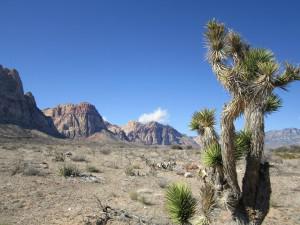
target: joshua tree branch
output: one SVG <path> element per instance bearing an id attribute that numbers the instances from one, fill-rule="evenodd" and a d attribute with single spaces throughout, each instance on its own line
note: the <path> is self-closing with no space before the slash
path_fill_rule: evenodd
<path id="1" fill-rule="evenodd" d="M 221 121 L 221 140 L 222 154 L 223 166 L 226 180 L 230 186 L 233 195 L 234 201 L 238 202 L 240 195 L 240 189 L 238 184 L 236 168 L 235 157 L 235 147 L 234 142 L 235 134 L 234 121 L 240 114 L 242 105 L 241 101 L 237 99 L 233 99 L 228 105 L 226 105 L 223 111 Z"/>

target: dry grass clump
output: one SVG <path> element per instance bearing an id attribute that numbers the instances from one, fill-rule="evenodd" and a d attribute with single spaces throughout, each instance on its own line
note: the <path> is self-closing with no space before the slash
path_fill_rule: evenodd
<path id="1" fill-rule="evenodd" d="M 105 155 L 110 155 L 112 151 L 110 149 L 104 148 L 106 149 L 100 149 L 100 153 L 104 154 Z"/>
<path id="2" fill-rule="evenodd" d="M 44 174 L 38 169 L 30 165 L 29 165 L 25 167 L 23 173 L 23 175 L 28 176 L 43 176 Z"/>
<path id="3" fill-rule="evenodd" d="M 125 168 L 125 171 L 124 171 L 127 176 L 136 176 L 136 174 L 133 166 L 129 166 Z"/>
<path id="4" fill-rule="evenodd" d="M 171 149 L 176 150 L 183 150 L 183 147 L 180 145 L 173 145 L 172 144 Z"/>
<path id="5" fill-rule="evenodd" d="M 144 196 L 139 194 L 138 192 L 134 191 L 133 191 L 129 193 L 130 199 L 134 201 L 137 201 L 143 204 L 143 205 L 147 205 L 148 206 L 153 205 L 153 204 L 148 198 Z"/>
<path id="6" fill-rule="evenodd" d="M 30 163 L 25 163 L 24 161 L 20 160 L 18 160 L 14 165 L 11 172 L 11 176 L 13 176 L 17 174 L 22 174 L 26 176 L 43 176 L 45 175 L 41 170 Z"/>
<path id="7" fill-rule="evenodd" d="M 68 164 L 67 164 L 63 165 L 63 166 L 59 168 L 59 175 L 66 177 L 71 177 L 71 176 L 75 177 L 80 175 L 80 171 L 76 165 Z"/>
<path id="8" fill-rule="evenodd" d="M 99 169 L 92 165 L 87 165 L 86 168 L 87 171 L 91 173 L 98 173 L 103 172 L 99 170 Z"/>
<path id="9" fill-rule="evenodd" d="M 60 162 L 64 162 L 65 160 L 65 155 L 61 152 L 55 152 L 54 156 L 53 161 Z"/>

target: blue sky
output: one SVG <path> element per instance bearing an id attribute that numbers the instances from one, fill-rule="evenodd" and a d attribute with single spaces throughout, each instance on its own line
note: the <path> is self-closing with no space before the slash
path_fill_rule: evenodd
<path id="1" fill-rule="evenodd" d="M 205 60 L 205 51 L 203 38 L 204 26 L 209 19 L 216 18 L 240 33 L 254 46 L 272 49 L 280 61 L 287 60 L 296 64 L 300 64 L 300 24 L 299 1 L 261 1 L 256 0 L 242 1 L 160 0 L 53 0 L 49 1 L 31 0 L 2 0 L 0 18 L 1 33 L 0 38 L 0 64 L 19 70 L 26 91 L 32 91 L 40 108 L 52 107 L 60 103 L 75 103 L 87 101 L 95 105 L 100 113 L 113 123 L 124 124 L 129 120 L 137 120 L 143 114 L 152 112 L 160 107 L 162 112 L 167 116 L 167 122 L 183 133 L 194 134 L 188 130 L 188 123 L 193 112 L 204 107 L 217 108 L 218 115 L 228 98 L 226 93 L 218 83 L 208 64 Z M 267 118 L 266 130 L 290 127 L 300 127 L 300 83 L 291 85 L 289 92 L 280 92 L 284 102 L 284 108 Z M 237 121 L 237 127 L 241 127 L 242 121 Z"/>

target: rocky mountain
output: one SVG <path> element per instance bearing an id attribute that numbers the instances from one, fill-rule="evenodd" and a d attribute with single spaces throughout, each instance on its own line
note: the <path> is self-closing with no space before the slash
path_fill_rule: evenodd
<path id="1" fill-rule="evenodd" d="M 168 125 L 164 125 L 157 122 L 150 122 L 145 124 L 134 121 L 130 121 L 127 125 L 121 127 L 126 134 L 129 141 L 134 142 L 140 143 L 148 145 L 170 145 L 174 144 L 191 145 L 196 146 L 197 144 L 190 138 L 180 133 L 172 127 Z"/>
<path id="2" fill-rule="evenodd" d="M 14 124 L 24 128 L 35 129 L 46 133 L 50 135 L 56 136 L 60 136 L 53 123 L 51 119 L 45 116 L 37 106 L 34 96 L 29 92 L 24 94 L 23 85 L 18 72 L 14 69 L 7 69 L 0 65 L 0 124 Z"/>
<path id="3" fill-rule="evenodd" d="M 79 104 L 62 104 L 57 106 L 53 108 L 48 108 L 43 110 L 43 113 L 47 116 L 51 117 L 57 130 L 65 137 L 69 138 L 73 138 L 88 137 L 94 134 L 103 130 L 106 130 L 106 126 L 103 119 L 96 109 L 93 105 L 89 103 L 84 102 Z"/>
<path id="4" fill-rule="evenodd" d="M 129 141 L 127 136 L 125 132 L 122 129 L 122 128 L 116 125 L 110 123 L 106 121 L 105 122 L 105 123 L 107 130 L 113 133 L 117 137 L 121 140 Z"/>
<path id="5" fill-rule="evenodd" d="M 294 128 L 285 128 L 287 129 L 278 130 L 274 130 L 266 132 L 265 142 L 266 148 L 271 149 L 271 148 L 275 148 L 283 146 L 300 145 L 300 129 Z"/>

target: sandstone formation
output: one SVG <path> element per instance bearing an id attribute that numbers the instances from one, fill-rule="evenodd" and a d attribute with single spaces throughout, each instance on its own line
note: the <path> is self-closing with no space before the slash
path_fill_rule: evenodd
<path id="1" fill-rule="evenodd" d="M 106 126 L 101 116 L 93 105 L 85 102 L 78 104 L 65 104 L 59 105 L 53 108 L 50 108 L 43 110 L 44 114 L 52 118 L 54 124 L 59 132 L 63 135 L 68 138 L 73 138 L 88 137 L 94 134 L 103 130 L 106 130 Z"/>
<path id="2" fill-rule="evenodd" d="M 197 145 L 192 139 L 179 133 L 176 129 L 168 125 L 161 124 L 157 122 L 150 122 L 145 124 L 134 121 L 130 121 L 127 125 L 123 126 L 122 128 L 126 134 L 129 141 L 136 142 L 148 145 L 170 145 L 174 144 L 191 145 Z"/>
<path id="3" fill-rule="evenodd" d="M 117 137 L 121 140 L 129 141 L 128 140 L 126 133 L 122 130 L 122 128 L 116 125 L 110 123 L 106 121 L 105 122 L 105 123 L 107 130 L 114 134 Z"/>
<path id="4" fill-rule="evenodd" d="M 0 65 L 0 124 L 14 124 L 25 128 L 38 130 L 54 136 L 60 136 L 53 124 L 52 120 L 44 115 L 39 109 L 36 104 L 34 97 L 30 92 L 24 94 L 23 86 L 20 77 L 18 73 L 15 69 L 10 70 Z"/>

